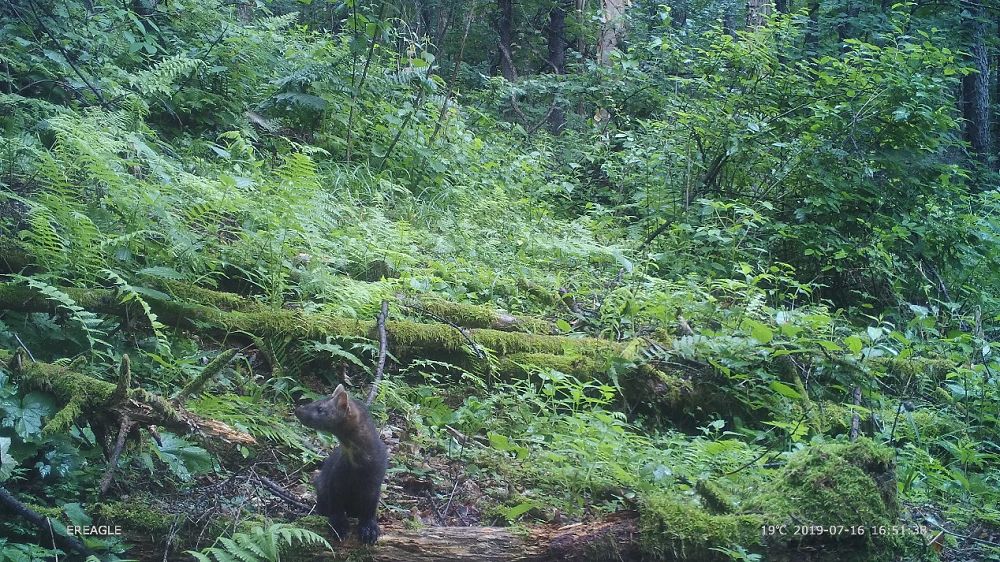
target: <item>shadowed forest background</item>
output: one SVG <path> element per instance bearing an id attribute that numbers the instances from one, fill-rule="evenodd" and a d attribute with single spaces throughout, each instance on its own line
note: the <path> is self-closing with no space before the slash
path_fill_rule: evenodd
<path id="1" fill-rule="evenodd" d="M 1000 560 L 1000 365 L 992 348 L 1000 335 L 1000 119 L 1000 4 L 985 0 L 874 2 L 863 0 L 495 0 L 0 0 L 0 562 L 47 560 L 410 560 Z M 334 540 L 326 521 L 314 514 L 311 476 L 337 439 L 298 424 L 291 410 L 344 384 L 355 397 L 365 398 L 378 376 L 371 412 L 391 455 L 379 515 L 384 536 L 372 547 Z"/>

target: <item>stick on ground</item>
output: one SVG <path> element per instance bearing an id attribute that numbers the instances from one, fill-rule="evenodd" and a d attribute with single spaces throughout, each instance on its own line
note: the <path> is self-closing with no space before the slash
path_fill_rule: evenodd
<path id="1" fill-rule="evenodd" d="M 383 300 L 381 304 L 381 310 L 377 318 L 377 329 L 379 337 L 379 355 L 374 380 L 365 404 L 370 406 L 377 394 L 378 386 L 383 378 L 387 352 L 387 342 L 386 323 L 388 316 L 388 300 Z"/>

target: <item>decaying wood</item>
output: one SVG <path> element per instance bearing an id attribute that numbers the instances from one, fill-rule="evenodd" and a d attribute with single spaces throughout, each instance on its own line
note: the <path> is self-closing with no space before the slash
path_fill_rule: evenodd
<path id="1" fill-rule="evenodd" d="M 50 392 L 66 405 L 43 428 L 44 433 L 64 431 L 75 419 L 83 417 L 106 428 L 120 428 L 125 418 L 140 427 L 158 426 L 185 434 L 191 434 L 198 440 L 217 450 L 221 444 L 234 446 L 256 444 L 256 440 L 250 435 L 235 429 L 219 421 L 205 419 L 182 408 L 174 406 L 161 397 L 139 388 L 127 389 L 127 398 L 119 400 L 115 397 L 119 386 L 75 371 L 66 366 L 30 361 L 20 355 L 0 350 L 0 361 L 10 364 L 12 374 L 26 387 Z"/>
<path id="2" fill-rule="evenodd" d="M 394 320 L 386 323 L 394 356 L 402 360 L 413 358 L 439 358 L 455 365 L 501 379 L 522 378 L 533 371 L 530 366 L 556 369 L 582 378 L 607 379 L 607 362 L 634 353 L 634 345 L 603 339 L 513 332 L 482 328 L 457 331 L 451 325 Z M 261 306 L 237 310 L 224 310 L 213 304 L 232 301 L 232 295 L 197 288 L 199 301 L 214 303 L 210 306 L 177 299 L 167 299 L 144 295 L 144 299 L 162 323 L 223 338 L 252 341 L 252 337 L 278 337 L 305 341 L 335 338 L 377 337 L 377 322 Z M 685 379 L 662 372 L 643 362 L 637 366 L 636 396 L 680 406 L 691 401 L 692 385 Z M 135 305 L 125 304 L 114 290 L 67 288 L 59 288 L 79 306 L 93 312 L 140 320 L 146 316 Z M 31 287 L 15 283 L 0 283 L 0 309 L 27 312 L 47 312 L 58 315 L 66 313 L 60 306 Z M 488 349 L 489 353 L 474 353 L 477 348 Z M 618 381 L 628 388 L 625 376 Z"/>
<path id="3" fill-rule="evenodd" d="M 127 416 L 123 415 L 121 418 L 120 424 L 113 450 L 108 462 L 108 466 L 105 473 L 101 478 L 99 489 L 102 496 L 106 494 L 113 480 L 120 456 L 129 434 L 135 425 Z"/>
<path id="4" fill-rule="evenodd" d="M 376 562 L 395 562 L 403 560 L 410 562 L 448 561 L 457 562 L 527 562 L 593 560 L 638 560 L 638 521 L 635 513 L 621 513 L 597 522 L 573 524 L 559 527 L 549 526 L 524 528 L 504 527 L 427 527 L 416 529 L 387 528 L 373 547 L 365 549 L 364 558 Z M 363 547 L 352 541 L 335 545 L 336 553 L 316 553 L 311 560 L 343 560 Z"/>
<path id="5" fill-rule="evenodd" d="M 216 374 L 237 355 L 238 350 L 233 348 L 224 350 L 204 367 L 201 373 L 181 390 L 177 396 L 177 401 L 182 402 L 189 396 L 197 392 Z"/>

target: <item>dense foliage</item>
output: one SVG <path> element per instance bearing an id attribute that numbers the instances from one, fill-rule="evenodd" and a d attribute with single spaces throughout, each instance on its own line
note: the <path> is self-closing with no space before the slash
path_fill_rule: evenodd
<path id="1" fill-rule="evenodd" d="M 345 383 L 368 392 L 380 350 L 373 323 L 383 301 L 390 301 L 389 365 L 372 411 L 392 451 L 382 517 L 391 526 L 566 523 L 638 509 L 644 556 L 744 560 L 781 559 L 759 524 L 788 521 L 926 529 L 817 546 L 834 558 L 1000 560 L 1000 390 L 994 344 L 1000 312 L 1000 195 L 990 121 L 977 120 L 976 104 L 996 93 L 996 75 L 980 72 L 979 53 L 996 57 L 994 5 L 976 1 L 871 5 L 839 0 L 779 2 L 754 24 L 759 3 L 718 2 L 411 1 L 0 0 L 0 486 L 63 533 L 67 525 L 123 525 L 124 535 L 87 537 L 86 545 L 101 561 L 189 553 L 199 560 L 276 560 L 284 549 L 329 549 L 324 526 L 311 529 L 255 479 L 266 474 L 302 494 L 332 437 L 306 430 L 291 417 L 293 405 Z M 219 422 L 256 440 L 223 449 L 178 428 L 117 425 L 118 394 Z M 71 548 L 0 503 L 0 561 L 54 559 Z M 614 52 L 602 51 L 610 25 L 603 9 L 628 4 Z M 889 485 L 865 473 L 876 468 L 890 474 Z"/>

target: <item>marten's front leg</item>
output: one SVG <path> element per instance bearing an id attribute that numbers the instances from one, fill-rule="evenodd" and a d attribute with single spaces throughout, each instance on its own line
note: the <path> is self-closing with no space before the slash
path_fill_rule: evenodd
<path id="1" fill-rule="evenodd" d="M 357 533 L 359 541 L 364 544 L 374 544 L 378 539 L 380 532 L 376 516 L 373 515 L 368 518 L 360 518 L 357 530 Z"/>

